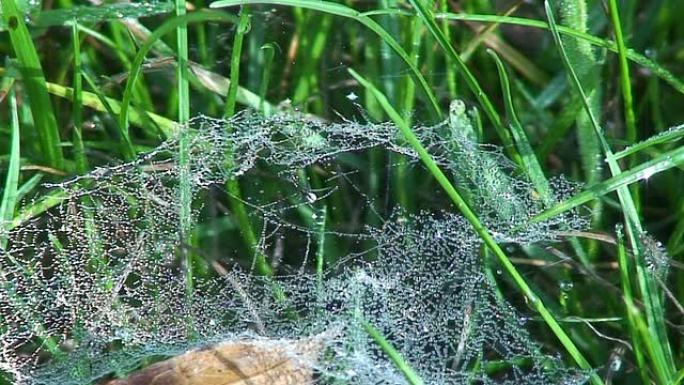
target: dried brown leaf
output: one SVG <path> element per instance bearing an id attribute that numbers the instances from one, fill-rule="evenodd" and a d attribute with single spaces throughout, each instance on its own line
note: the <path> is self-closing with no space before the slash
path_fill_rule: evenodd
<path id="1" fill-rule="evenodd" d="M 192 350 L 178 356 L 159 362 L 134 373 L 127 378 L 110 381 L 103 385 L 304 385 L 313 383 L 313 365 L 323 347 L 323 341 L 319 336 L 302 340 L 244 340 L 224 342 L 198 349 Z"/>

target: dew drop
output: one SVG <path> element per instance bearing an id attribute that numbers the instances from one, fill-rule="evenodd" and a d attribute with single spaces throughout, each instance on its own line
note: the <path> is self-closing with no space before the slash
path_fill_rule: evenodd
<path id="1" fill-rule="evenodd" d="M 568 280 L 564 280 L 560 282 L 559 286 L 561 291 L 564 292 L 568 292 L 572 290 L 574 286 L 574 284 L 572 281 Z"/>

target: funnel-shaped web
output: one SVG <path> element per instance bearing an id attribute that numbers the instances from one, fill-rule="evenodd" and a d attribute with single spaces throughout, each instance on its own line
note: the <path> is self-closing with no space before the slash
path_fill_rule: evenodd
<path id="1" fill-rule="evenodd" d="M 179 355 L 191 349 L 212 344 L 245 341 L 263 346 L 299 346 L 292 341 L 316 340 L 316 354 L 294 354 L 301 365 L 311 371 L 310 381 L 323 384 L 401 384 L 407 381 L 363 328 L 364 321 L 374 325 L 428 384 L 580 384 L 587 374 L 564 367 L 559 358 L 542 351 L 525 332 L 525 319 L 500 297 L 485 271 L 480 252 L 481 241 L 458 214 L 421 206 L 417 214 L 406 214 L 399 208 L 389 208 L 365 190 L 359 175 L 364 166 L 355 163 L 366 150 L 383 151 L 391 166 L 398 153 L 408 159 L 412 168 L 421 168 L 415 153 L 405 145 L 391 124 L 330 123 L 283 115 L 267 118 L 245 112 L 228 121 L 199 117 L 178 132 L 188 140 L 189 171 L 180 172 L 178 137 L 170 139 L 155 150 L 130 163 L 100 169 L 52 188 L 61 203 L 4 233 L 7 245 L 0 255 L 0 367 L 19 384 L 88 384 L 131 372 L 152 361 Z M 453 133 L 453 121 L 415 130 L 439 164 L 457 180 L 483 221 L 500 242 L 532 243 L 554 240 L 556 230 L 580 229 L 585 223 L 575 212 L 528 227 L 520 225 L 544 208 L 528 182 L 518 176 L 496 148 L 476 145 Z M 269 278 L 254 276 L 250 261 L 228 262 L 241 246 L 179 236 L 180 190 L 193 196 L 192 221 L 201 228 L 212 216 L 226 218 L 212 201 L 228 179 L 238 177 L 271 180 L 282 188 L 243 197 L 260 240 L 257 251 L 272 261 L 282 259 L 279 275 Z M 364 203 L 349 224 L 316 228 L 315 215 L 325 203 L 342 193 Z M 196 274 L 192 294 L 187 292 L 182 255 L 192 254 L 200 267 L 215 258 L 227 268 L 222 274 Z M 323 280 L 315 274 L 316 243 L 322 240 L 342 251 L 329 258 Z M 303 170 L 308 167 L 326 178 L 326 190 L 315 190 L 306 185 Z M 570 192 L 571 185 L 562 181 L 555 183 L 559 199 Z"/>

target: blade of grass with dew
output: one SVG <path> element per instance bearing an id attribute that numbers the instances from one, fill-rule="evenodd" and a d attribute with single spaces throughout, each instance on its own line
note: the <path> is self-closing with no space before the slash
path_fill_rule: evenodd
<path id="1" fill-rule="evenodd" d="M 326 230 L 327 208 L 324 204 L 321 208 L 317 209 L 315 213 L 316 217 L 314 223 L 315 224 L 314 231 L 317 236 L 316 265 L 316 275 L 319 288 L 323 288 L 323 279 L 325 263 L 325 244 Z"/>
<path id="2" fill-rule="evenodd" d="M 577 92 L 572 92 L 572 99 L 564 108 L 570 109 L 570 114 L 575 116 L 576 133 L 578 141 L 578 147 L 585 183 L 590 184 L 597 183 L 601 175 L 602 168 L 600 144 L 587 114 L 582 107 L 582 103 Z M 583 87 L 595 116 L 600 118 L 602 113 L 601 106 L 601 91 L 600 86 L 601 66 L 597 60 L 590 44 L 586 41 L 568 36 L 564 36 L 563 41 L 570 60 L 579 77 L 583 82 Z M 571 28 L 586 34 L 588 20 L 586 0 L 561 0 L 558 5 L 562 22 Z M 600 223 L 601 206 L 592 206 L 592 223 Z"/>
<path id="3" fill-rule="evenodd" d="M 510 121 L 510 127 L 512 135 L 523 163 L 523 169 L 547 208 L 554 203 L 554 198 L 548 181 L 523 128 L 517 116 L 511 95 L 510 84 L 505 66 L 494 50 L 486 50 L 494 59 L 498 70 L 504 99 L 504 104 L 507 116 Z M 589 266 L 591 265 L 586 252 L 579 241 L 575 237 L 569 241 L 584 266 Z"/>
<path id="4" fill-rule="evenodd" d="M 480 104 L 485 113 L 491 121 L 501 141 L 506 152 L 515 163 L 520 165 L 522 161 L 516 150 L 509 132 L 504 126 L 501 118 L 477 80 L 452 46 L 436 23 L 433 13 L 423 4 L 422 0 L 408 0 L 416 11 L 427 28 L 438 43 L 450 61 L 455 65 Z"/>
<path id="5" fill-rule="evenodd" d="M 451 100 L 457 97 L 457 80 L 456 73 L 455 69 L 451 66 L 446 65 L 446 85 L 449 98 Z M 451 31 L 450 26 L 448 20 L 443 20 L 441 24 L 442 33 L 448 41 L 452 41 Z M 442 12 L 447 12 L 450 3 L 446 0 L 439 0 L 439 7 Z M 420 18 L 415 18 L 416 20 L 420 20 Z M 420 25 L 422 26 L 422 22 Z"/>
<path id="6" fill-rule="evenodd" d="M 423 385 L 424 381 L 420 377 L 404 359 L 400 352 L 395 349 L 392 345 L 373 324 L 364 319 L 361 319 L 361 324 L 366 332 L 389 358 L 392 363 L 401 371 L 407 381 L 412 385 Z"/>
<path id="7" fill-rule="evenodd" d="M 0 250 L 4 250 L 7 245 L 7 240 L 4 234 L 13 228 L 12 223 L 14 212 L 18 199 L 18 184 L 20 169 L 20 136 L 19 119 L 17 111 L 17 105 L 13 90 L 9 95 L 9 102 L 10 108 L 12 137 L 10 147 L 10 163 L 8 167 L 2 198 L 0 205 L 0 224 L 4 228 L 0 230 Z M 57 343 L 52 337 L 47 335 L 46 330 L 41 321 L 35 321 L 33 327 L 39 339 L 46 350 L 56 357 L 60 356 L 61 352 Z M 30 311 L 30 306 L 26 306 L 20 296 L 16 295 L 17 291 L 14 286 L 13 282 L 5 280 L 4 275 L 0 280 L 0 284 L 6 291 L 9 302 L 18 302 L 22 304 L 19 308 L 24 308 Z M 18 266 L 20 266 L 11 254 L 7 253 L 3 253 L 3 258 L 7 258 Z M 34 317 L 30 317 L 27 319 L 34 319 Z"/>
<path id="8" fill-rule="evenodd" d="M 312 96 L 317 95 L 316 89 L 319 87 L 319 78 L 317 74 L 317 70 L 321 65 L 321 61 L 333 22 L 332 15 L 325 14 L 321 17 L 313 17 L 312 12 L 302 12 L 302 16 L 297 19 L 302 19 L 298 24 L 298 35 L 301 36 L 299 49 L 297 55 L 307 59 L 298 61 L 298 79 L 293 95 L 292 100 L 295 105 L 303 105 L 305 111 L 310 111 L 308 106 Z M 320 98 L 315 98 L 312 112 L 322 114 L 325 109 Z M 267 63 L 263 62 L 264 69 Z"/>
<path id="9" fill-rule="evenodd" d="M 240 233 L 249 251 L 254 257 L 256 272 L 261 275 L 269 276 L 273 274 L 273 270 L 265 256 L 258 248 L 258 241 L 245 206 L 242 199 L 241 189 L 238 180 L 234 178 L 229 178 L 226 184 L 230 205 L 239 225 Z M 240 11 L 239 19 L 231 55 L 230 83 L 225 106 L 224 117 L 229 118 L 234 115 L 240 70 L 240 61 L 244 39 L 244 35 L 248 32 L 249 28 L 250 9 L 245 4 Z M 226 155 L 227 161 L 232 162 L 231 148 Z"/>
<path id="10" fill-rule="evenodd" d="M 406 52 L 393 37 L 371 18 L 362 13 L 344 5 L 320 0 L 222 0 L 211 3 L 210 8 L 216 8 L 250 4 L 268 4 L 307 8 L 335 15 L 352 19 L 362 24 L 382 38 L 408 66 L 411 70 L 414 78 L 421 88 L 428 100 L 431 108 L 437 117 L 441 116 L 441 111 L 436 98 L 427 82 L 416 65 L 411 61 L 409 56 Z"/>
<path id="11" fill-rule="evenodd" d="M 168 33 L 175 30 L 180 25 L 201 22 L 223 22 L 232 23 L 235 21 L 234 16 L 223 12 L 209 11 L 199 11 L 181 16 L 177 16 L 167 20 L 153 32 L 145 42 L 139 49 L 132 63 L 129 76 L 124 91 L 121 103 L 121 107 L 118 121 L 121 132 L 124 136 L 124 145 L 128 150 L 129 156 L 134 156 L 128 128 L 129 118 L 129 112 L 134 86 L 140 73 L 143 62 L 147 54 L 157 40 Z"/>
<path id="12" fill-rule="evenodd" d="M 122 3 L 104 4 L 96 6 L 73 6 L 66 8 L 61 8 L 44 10 L 35 14 L 31 15 L 31 23 L 37 27 L 43 28 L 55 26 L 69 25 L 73 20 L 77 20 L 81 23 L 95 23 L 124 18 L 136 18 L 147 17 L 171 12 L 173 8 L 169 2 L 152 2 L 148 1 L 142 5 L 135 3 Z"/>
<path id="13" fill-rule="evenodd" d="M 268 43 L 261 46 L 261 51 L 265 57 L 263 61 L 264 65 L 259 93 L 259 97 L 261 101 L 260 110 L 263 110 L 263 103 L 266 97 L 266 94 L 269 87 L 270 80 L 270 76 L 272 69 L 273 60 L 275 53 L 275 48 L 274 44 Z"/>
<path id="14" fill-rule="evenodd" d="M 669 129 L 640 142 L 628 146 L 621 151 L 614 153 L 613 157 L 617 160 L 644 150 L 645 149 L 652 146 L 680 140 L 684 135 L 684 124 L 669 128 Z"/>
<path id="15" fill-rule="evenodd" d="M 611 22 L 612 23 L 618 52 L 618 57 L 620 76 L 620 87 L 623 105 L 625 129 L 625 139 L 627 143 L 635 143 L 637 140 L 637 134 L 636 119 L 633 107 L 633 99 L 631 81 L 629 67 L 626 55 L 627 50 L 623 36 L 621 22 L 616 0 L 609 0 L 608 3 Z M 638 185 L 631 185 L 631 191 L 637 210 L 640 210 L 640 190 Z M 633 156 L 628 162 L 629 167 L 633 166 L 637 160 Z"/>
<path id="16" fill-rule="evenodd" d="M 517 17 L 493 15 L 471 14 L 440 13 L 435 15 L 435 18 L 439 19 L 443 18 L 451 20 L 457 20 L 509 24 L 550 30 L 549 24 L 544 21 Z M 627 58 L 632 61 L 647 69 L 667 83 L 680 93 L 684 94 L 684 82 L 678 78 L 671 72 L 647 57 L 632 50 L 628 50 L 626 53 Z M 564 26 L 556 26 L 559 33 L 563 35 L 571 36 L 585 40 L 591 44 L 600 47 L 605 48 L 613 52 L 617 52 L 618 48 L 614 42 L 586 33 L 581 32 Z"/>
<path id="17" fill-rule="evenodd" d="M 627 257 L 621 226 L 616 229 L 618 264 L 621 277 L 622 293 L 626 311 L 630 336 L 640 375 L 644 384 L 650 383 L 644 357 L 642 341 L 639 338 L 639 325 L 644 324 L 642 319 L 640 324 L 637 319 L 641 319 L 641 314 L 637 311 L 632 311 L 635 307 L 632 286 L 630 280 L 631 271 L 629 269 L 630 264 Z"/>
<path id="18" fill-rule="evenodd" d="M 666 152 L 651 160 L 643 163 L 631 169 L 623 171 L 618 175 L 610 178 L 586 188 L 581 192 L 564 201 L 557 204 L 531 218 L 529 222 L 534 223 L 544 221 L 562 213 L 578 207 L 583 204 L 602 197 L 609 193 L 628 186 L 639 181 L 646 180 L 656 174 L 684 164 L 684 147 L 680 147 L 676 149 Z"/>
<path id="19" fill-rule="evenodd" d="M 15 0 L 3 0 L 0 4 L 2 15 L 9 30 L 10 39 L 16 56 L 20 63 L 20 70 L 27 93 L 29 97 L 29 102 L 34 122 L 37 130 L 41 148 L 47 164 L 56 169 L 63 169 L 64 161 L 56 118 L 47 90 L 46 81 L 38 55 L 25 22 L 23 13 L 20 12 Z"/>
<path id="20" fill-rule="evenodd" d="M 191 185 L 189 144 L 191 132 L 189 128 L 185 127 L 179 133 L 178 165 L 179 169 L 179 233 L 180 243 L 192 246 L 192 238 L 191 234 L 193 226 L 192 212 L 192 189 Z M 187 25 L 184 21 L 176 25 L 177 61 L 177 71 L 176 75 L 178 98 L 178 123 L 182 125 L 186 124 L 190 118 L 190 103 L 188 73 L 188 46 Z M 182 253 L 186 294 L 187 299 L 192 300 L 194 289 L 194 274 L 193 267 L 194 253 L 190 252 L 187 248 L 183 248 Z M 183 18 L 186 14 L 186 0 L 174 0 L 176 17 Z"/>
<path id="21" fill-rule="evenodd" d="M 514 142 L 521 157 L 523 169 L 536 189 L 542 200 L 547 205 L 551 204 L 553 199 L 550 187 L 547 179 L 538 161 L 525 132 L 517 116 L 512 99 L 510 85 L 506 69 L 495 51 L 488 49 L 487 52 L 495 61 L 498 71 L 502 89 L 506 114 L 510 122 L 509 126 Z"/>
<path id="22" fill-rule="evenodd" d="M 561 132 L 547 135 L 548 138 L 554 137 L 563 138 L 574 122 L 580 164 L 584 178 L 584 183 L 590 185 L 599 182 L 602 175 L 603 165 L 599 140 L 595 133 L 588 114 L 582 107 L 582 102 L 578 93 L 571 88 L 570 101 L 564 105 L 562 115 L 567 109 L 568 126 L 551 126 Z M 603 113 L 601 101 L 602 97 L 601 81 L 602 71 L 601 63 L 597 59 L 590 43 L 586 41 L 568 36 L 564 36 L 564 42 L 570 59 L 579 76 L 583 80 L 584 88 L 594 115 L 600 117 Z M 588 30 L 587 0 L 560 0 L 558 4 L 562 21 L 569 27 L 584 33 Z M 586 244 L 588 253 L 583 248 L 575 247 L 578 257 L 586 267 L 590 266 L 598 251 L 598 245 L 595 241 L 587 240 Z M 603 205 L 601 200 L 591 202 L 591 226 L 597 226 L 603 221 Z M 551 146 L 544 149 L 545 156 L 550 155 Z M 579 246 L 579 242 L 575 237 L 572 244 Z M 560 124 L 566 123 L 559 120 Z"/>
<path id="23" fill-rule="evenodd" d="M 618 196 L 622 207 L 627 231 L 635 258 L 635 264 L 640 290 L 645 308 L 650 337 L 643 341 L 647 348 L 654 353 L 651 357 L 656 374 L 662 383 L 670 382 L 674 371 L 674 364 L 665 326 L 664 316 L 665 312 L 657 292 L 659 287 L 648 274 L 643 255 L 639 238 L 643 232 L 640 220 L 629 190 L 624 186 L 617 189 Z M 547 0 L 545 2 L 545 9 L 553 37 L 559 51 L 562 60 L 571 78 L 573 85 L 579 94 L 604 151 L 610 170 L 614 177 L 620 175 L 621 169 L 615 160 L 604 136 L 601 128 L 589 104 L 580 82 L 568 58 L 555 23 L 554 15 Z"/>
<path id="24" fill-rule="evenodd" d="M 154 123 L 158 125 L 164 135 L 168 137 L 176 130 L 177 123 L 174 121 L 151 112 L 145 111 L 135 108 L 128 111 L 130 122 L 138 126 L 145 125 L 143 117 L 145 115 L 149 117 Z M 102 112 L 110 112 L 118 116 L 121 109 L 121 103 L 115 99 L 82 90 L 83 105 Z M 48 92 L 56 96 L 68 99 L 73 100 L 74 90 L 71 88 L 47 82 Z M 87 82 L 91 79 L 83 74 Z"/>
<path id="25" fill-rule="evenodd" d="M 581 369 L 591 371 L 590 378 L 594 385 L 600 385 L 604 383 L 592 369 L 590 365 L 538 296 L 534 293 L 521 274 L 517 270 L 503 250 L 496 242 L 493 237 L 482 224 L 477 216 L 469 207 L 410 128 L 378 89 L 351 68 L 347 71 L 363 86 L 370 89 L 393 122 L 395 123 L 411 147 L 415 150 L 426 167 L 442 187 L 458 209 L 470 224 L 486 245 L 495 255 L 533 308 L 538 312 L 569 354 Z"/>
<path id="26" fill-rule="evenodd" d="M 5 234 L 13 218 L 17 202 L 18 188 L 20 172 L 20 137 L 19 120 L 17 110 L 16 99 L 14 94 L 14 90 L 10 90 L 8 98 L 8 103 L 10 107 L 11 125 L 11 136 L 9 156 L 9 163 L 7 167 L 4 187 L 2 197 L 0 204 L 0 224 L 2 227 L 0 230 L 0 250 L 4 250 L 8 241 Z"/>
<path id="27" fill-rule="evenodd" d="M 86 159 L 82 137 L 82 109 L 83 103 L 81 65 L 80 32 L 79 24 L 73 21 L 72 28 L 72 40 L 74 60 L 73 81 L 73 119 L 73 136 L 72 141 L 74 148 L 74 157 L 76 165 L 76 172 L 79 174 L 85 174 L 88 168 L 88 164 Z"/>

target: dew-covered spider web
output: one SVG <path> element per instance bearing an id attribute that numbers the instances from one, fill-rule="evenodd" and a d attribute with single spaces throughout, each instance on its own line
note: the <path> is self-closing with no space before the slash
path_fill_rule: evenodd
<path id="1" fill-rule="evenodd" d="M 372 324 L 397 350 L 427 384 L 581 384 L 588 374 L 565 366 L 557 353 L 535 343 L 525 329 L 526 318 L 504 300 L 485 271 L 481 240 L 462 217 L 438 202 L 441 192 L 423 170 L 415 152 L 405 144 L 392 124 L 331 123 L 283 114 L 267 118 L 246 111 L 227 121 L 198 117 L 155 150 L 132 162 L 103 168 L 51 188 L 52 206 L 41 214 L 6 226 L 0 258 L 0 368 L 18 384 L 86 385 L 124 376 L 150 363 L 182 354 L 190 349 L 218 343 L 248 341 L 297 347 L 293 341 L 316 341 L 315 355 L 284 351 L 313 373 L 305 380 L 275 380 L 271 383 L 368 384 L 403 384 L 408 382 L 364 327 Z M 472 143 L 461 126 L 471 124 L 464 115 L 438 125 L 414 129 L 441 167 L 458 183 L 463 194 L 499 242 L 526 244 L 555 241 L 557 232 L 583 228 L 585 221 L 575 212 L 541 223 L 525 226 L 528 218 L 544 209 L 544 203 L 497 148 Z M 390 168 L 378 170 L 385 179 L 399 164 L 425 180 L 425 201 L 417 202 L 413 212 L 387 204 L 386 191 L 374 192 L 367 180 L 369 165 L 363 161 L 370 152 L 386 158 Z M 245 244 L 233 208 L 243 205 L 257 242 L 251 247 Z M 255 261 L 263 256 L 277 273 L 268 278 L 255 275 Z M 239 179 L 244 193 L 226 200 L 226 182 Z M 561 180 L 554 182 L 555 200 L 570 194 L 573 186 Z M 182 219 L 182 204 L 192 198 L 188 217 Z M 192 223 L 190 233 L 181 235 L 181 222 Z M 188 259 L 193 272 L 192 285 L 188 285 Z M 319 261 L 324 261 L 324 273 L 319 275 Z"/>

